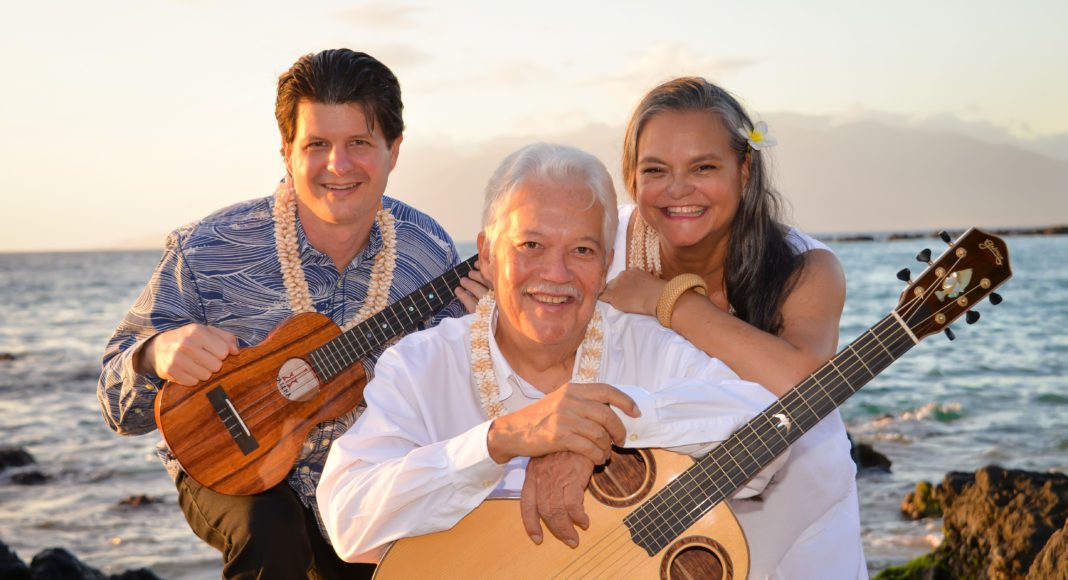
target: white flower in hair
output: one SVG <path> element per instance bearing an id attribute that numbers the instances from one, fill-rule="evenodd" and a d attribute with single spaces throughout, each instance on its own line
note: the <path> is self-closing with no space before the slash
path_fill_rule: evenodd
<path id="1" fill-rule="evenodd" d="M 739 133 L 748 141 L 750 147 L 754 150 L 760 151 L 760 150 L 771 147 L 777 144 L 777 141 L 768 131 L 767 123 L 763 121 L 759 121 L 751 131 L 747 131 L 744 127 L 738 129 Z"/>

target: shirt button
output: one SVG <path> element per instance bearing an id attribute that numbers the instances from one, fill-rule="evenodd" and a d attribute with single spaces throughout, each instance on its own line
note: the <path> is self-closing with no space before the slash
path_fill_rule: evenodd
<path id="1" fill-rule="evenodd" d="M 341 288 L 343 283 L 343 279 L 339 279 L 336 285 L 337 288 Z"/>
<path id="2" fill-rule="evenodd" d="M 485 487 L 490 487 L 492 484 L 492 482 L 488 480 L 483 480 L 482 482 L 482 486 Z"/>
<path id="3" fill-rule="evenodd" d="M 635 441 L 638 440 L 639 435 L 635 433 L 631 433 L 633 434 L 630 434 L 629 438 L 631 441 Z"/>

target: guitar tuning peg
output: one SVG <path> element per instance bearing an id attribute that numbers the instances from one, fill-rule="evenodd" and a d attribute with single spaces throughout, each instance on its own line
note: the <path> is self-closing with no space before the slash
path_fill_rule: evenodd
<path id="1" fill-rule="evenodd" d="M 939 231 L 937 235 L 946 243 L 951 245 L 951 237 L 946 231 L 942 230 L 943 231 Z"/>
<path id="2" fill-rule="evenodd" d="M 931 255 L 931 250 L 926 248 L 916 255 L 916 260 L 923 263 L 930 263 Z"/>
<path id="3" fill-rule="evenodd" d="M 955 340 L 956 337 L 954 332 L 948 327 L 944 328 L 944 332 L 948 339 L 951 341 Z"/>
<path id="4" fill-rule="evenodd" d="M 980 319 L 980 312 L 972 310 L 967 312 L 965 317 L 967 324 L 973 324 Z"/>
<path id="5" fill-rule="evenodd" d="M 993 292 L 989 294 L 989 300 L 991 304 L 996 305 L 1000 304 L 1003 299 L 1001 295 L 997 293 Z"/>
<path id="6" fill-rule="evenodd" d="M 904 268 L 895 275 L 898 279 L 904 282 L 909 282 L 911 274 L 909 268 Z"/>

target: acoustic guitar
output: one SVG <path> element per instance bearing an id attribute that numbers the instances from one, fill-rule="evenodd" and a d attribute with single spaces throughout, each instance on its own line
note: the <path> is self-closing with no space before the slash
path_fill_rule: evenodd
<path id="1" fill-rule="evenodd" d="M 540 547 L 532 543 L 524 531 L 517 499 L 489 499 L 449 530 L 400 540 L 387 550 L 374 578 L 671 578 L 746 579 L 749 572 L 749 553 L 743 530 L 725 501 L 794 442 L 863 386 L 928 335 L 948 330 L 948 324 L 966 312 L 969 324 L 978 320 L 978 313 L 969 310 L 986 295 L 996 305 L 1001 297 L 992 291 L 1011 276 L 1007 248 L 999 238 L 971 228 L 932 264 L 928 250 L 916 257 L 930 264 L 915 282 L 910 283 L 896 308 L 832 359 L 699 460 L 661 450 L 616 450 L 609 462 L 593 474 L 584 500 L 591 528 L 580 532 L 580 543 L 575 550 L 550 537 Z M 899 277 L 908 282 L 908 270 L 901 270 Z"/>
<path id="2" fill-rule="evenodd" d="M 454 289 L 473 266 L 478 256 L 472 257 L 344 333 L 329 317 L 318 313 L 301 313 L 279 324 L 259 345 L 243 349 L 225 359 L 220 370 L 204 381 L 188 387 L 168 381 L 155 398 L 155 421 L 164 439 L 186 473 L 197 482 L 223 494 L 246 495 L 258 493 L 278 484 L 292 468 L 307 434 L 316 424 L 338 417 L 354 409 L 361 400 L 367 376 L 359 361 L 376 349 L 411 330 L 454 298 Z"/>

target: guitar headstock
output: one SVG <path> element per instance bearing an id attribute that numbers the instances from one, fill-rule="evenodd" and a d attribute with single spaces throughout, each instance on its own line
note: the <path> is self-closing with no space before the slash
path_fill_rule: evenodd
<path id="1" fill-rule="evenodd" d="M 918 339 L 946 330 L 951 322 L 968 312 L 980 301 L 1012 276 L 1007 247 L 1002 238 L 971 228 L 954 241 L 950 242 L 947 234 L 942 237 L 950 247 L 923 271 L 904 291 L 895 312 Z M 929 253 L 925 250 L 917 258 L 924 262 Z M 1000 297 L 995 294 L 990 298 L 992 303 L 1000 303 Z M 969 314 L 969 322 L 979 319 L 977 313 Z M 907 281 L 907 270 L 903 270 L 904 276 Z"/>

